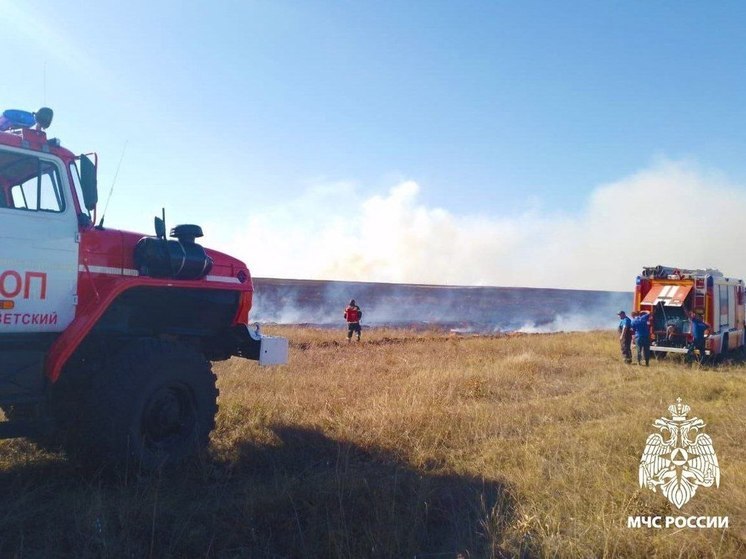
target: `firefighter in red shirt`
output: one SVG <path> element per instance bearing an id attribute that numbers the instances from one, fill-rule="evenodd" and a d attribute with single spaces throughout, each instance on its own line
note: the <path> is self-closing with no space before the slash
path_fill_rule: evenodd
<path id="1" fill-rule="evenodd" d="M 344 312 L 344 317 L 347 322 L 348 326 L 347 338 L 348 342 L 351 341 L 353 332 L 355 332 L 357 337 L 357 341 L 360 341 L 361 331 L 360 321 L 362 317 L 362 312 L 354 299 L 352 299 Z"/>

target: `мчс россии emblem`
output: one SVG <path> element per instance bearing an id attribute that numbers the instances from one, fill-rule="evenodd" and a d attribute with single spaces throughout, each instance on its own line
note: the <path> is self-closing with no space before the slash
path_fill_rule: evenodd
<path id="1" fill-rule="evenodd" d="M 639 485 L 655 491 L 659 491 L 673 504 L 679 509 L 693 497 L 698 487 L 719 486 L 720 470 L 711 437 L 707 434 L 699 432 L 705 425 L 704 421 L 696 417 L 687 420 L 687 415 L 691 408 L 679 399 L 668 408 L 672 419 L 664 417 L 655 420 L 653 424 L 660 432 L 649 435 L 640 461 L 639 472 Z"/>

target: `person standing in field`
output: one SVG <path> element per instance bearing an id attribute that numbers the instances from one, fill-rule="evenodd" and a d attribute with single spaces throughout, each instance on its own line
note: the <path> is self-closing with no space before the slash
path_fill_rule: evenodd
<path id="1" fill-rule="evenodd" d="M 344 312 L 344 317 L 348 324 L 347 341 L 350 342 L 352 338 L 353 332 L 355 332 L 357 337 L 357 341 L 360 342 L 361 330 L 360 321 L 362 317 L 362 312 L 360 308 L 353 298 L 349 303 Z"/>
<path id="2" fill-rule="evenodd" d="M 631 322 L 631 328 L 634 333 L 635 343 L 637 350 L 637 362 L 640 366 L 643 358 L 645 362 L 645 366 L 649 366 L 650 352 L 650 330 L 648 322 L 649 312 L 633 312 L 633 318 Z"/>
<path id="3" fill-rule="evenodd" d="M 691 332 L 693 339 L 694 348 L 699 351 L 699 357 L 698 359 L 701 363 L 705 356 L 705 331 L 711 328 L 709 324 L 705 322 L 693 311 L 689 311 L 689 317 L 691 324 Z"/>
<path id="4" fill-rule="evenodd" d="M 620 321 L 618 328 L 621 353 L 625 363 L 630 364 L 632 360 L 631 349 L 631 342 L 632 336 L 631 323 L 630 319 L 623 310 L 618 313 Z"/>

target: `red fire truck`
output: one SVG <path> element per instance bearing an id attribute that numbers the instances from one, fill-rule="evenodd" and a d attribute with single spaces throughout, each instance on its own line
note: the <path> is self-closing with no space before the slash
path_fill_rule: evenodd
<path id="1" fill-rule="evenodd" d="M 207 445 L 217 408 L 217 390 L 210 362 L 236 356 L 257 360 L 262 364 L 284 363 L 287 359 L 287 339 L 262 336 L 248 324 L 253 292 L 251 273 L 242 261 L 196 243 L 203 231 L 196 225 L 177 225 L 167 239 L 164 219 L 156 218 L 154 236 L 107 228 L 97 218 L 97 156 L 76 155 L 45 134 L 52 120 L 52 110 L 44 108 L 36 112 L 6 111 L 0 115 L 0 405 L 9 421 L 0 423 L 0 437 L 27 436 L 38 432 L 39 425 L 50 425 L 65 432 L 71 448 L 84 447 L 91 454 L 117 461 L 134 461 L 145 469 L 178 460 Z"/>
<path id="2" fill-rule="evenodd" d="M 715 357 L 744 347 L 744 321 L 745 317 L 744 284 L 743 280 L 724 276 L 720 271 L 714 269 L 696 270 L 661 266 L 643 268 L 642 274 L 637 277 L 634 299 L 634 310 L 651 312 L 651 351 L 670 353 L 691 353 L 691 323 L 687 315 L 691 310 L 711 326 L 705 345 L 707 355 Z"/>

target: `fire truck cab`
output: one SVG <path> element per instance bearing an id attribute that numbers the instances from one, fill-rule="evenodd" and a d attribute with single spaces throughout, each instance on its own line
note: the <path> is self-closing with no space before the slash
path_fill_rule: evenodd
<path id="1" fill-rule="evenodd" d="M 689 312 L 694 312 L 710 326 L 705 342 L 706 354 L 715 357 L 744 347 L 744 327 L 745 309 L 743 280 L 724 276 L 718 269 L 695 270 L 660 266 L 645 267 L 636 279 L 634 310 L 650 313 L 651 351 L 666 353 L 690 353 L 693 340 Z"/>

